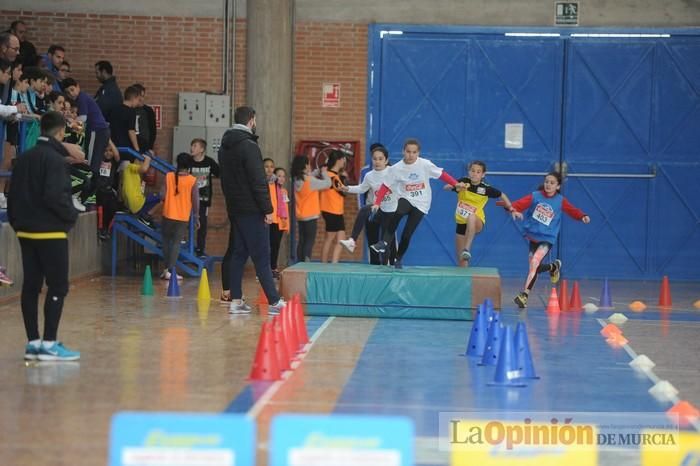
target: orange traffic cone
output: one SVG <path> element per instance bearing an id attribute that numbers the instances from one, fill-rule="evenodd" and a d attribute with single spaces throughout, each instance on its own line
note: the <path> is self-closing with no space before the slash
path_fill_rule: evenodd
<path id="1" fill-rule="evenodd" d="M 282 323 L 282 327 L 285 337 L 289 356 L 294 359 L 299 349 L 299 344 L 292 314 L 291 306 L 288 302 L 282 310 L 280 316 Z"/>
<path id="2" fill-rule="evenodd" d="M 294 312 L 297 334 L 298 339 L 299 343 L 303 346 L 309 343 L 309 339 L 306 327 L 303 308 L 302 309 L 299 293 L 292 297 L 292 308 Z"/>
<path id="3" fill-rule="evenodd" d="M 559 295 L 559 300 L 560 310 L 563 312 L 570 310 L 568 294 L 568 284 L 566 279 L 562 279 L 560 284 Z"/>
<path id="4" fill-rule="evenodd" d="M 546 309 L 546 313 L 560 313 L 559 301 L 558 298 L 556 288 L 552 286 L 552 289 Z"/>
<path id="5" fill-rule="evenodd" d="M 693 405 L 687 401 L 680 401 L 667 411 L 667 414 L 672 415 L 678 416 L 678 422 L 681 427 L 686 427 L 692 422 L 697 421 L 700 417 L 700 411 Z"/>
<path id="6" fill-rule="evenodd" d="M 605 326 L 600 332 L 605 338 L 609 338 L 613 336 L 614 335 L 622 335 L 622 332 L 619 327 L 618 327 L 614 324 L 610 323 Z"/>
<path id="7" fill-rule="evenodd" d="M 672 302 L 670 286 L 668 276 L 664 276 L 662 280 L 660 291 L 659 302 L 659 306 L 665 308 L 672 308 Z"/>
<path id="8" fill-rule="evenodd" d="M 278 364 L 280 371 L 286 371 L 291 370 L 290 361 L 291 359 L 288 353 L 284 333 L 277 315 L 272 319 L 272 325 L 275 342 L 275 346 Z"/>
<path id="9" fill-rule="evenodd" d="M 574 281 L 571 298 L 569 306 L 569 310 L 574 311 L 582 311 L 582 305 L 580 293 L 579 285 L 578 281 Z"/>
<path id="10" fill-rule="evenodd" d="M 262 287 L 259 287 L 258 298 L 257 300 L 257 304 L 261 305 L 268 304 L 267 298 Z"/>
<path id="11" fill-rule="evenodd" d="M 264 322 L 257 346 L 256 354 L 249 377 L 250 380 L 259 381 L 274 381 L 282 379 L 278 364 L 277 353 L 275 349 L 275 342 L 271 322 Z"/>

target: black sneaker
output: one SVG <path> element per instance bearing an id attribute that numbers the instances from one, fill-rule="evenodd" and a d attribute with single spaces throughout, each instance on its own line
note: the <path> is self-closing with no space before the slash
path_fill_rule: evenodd
<path id="1" fill-rule="evenodd" d="M 386 252 L 387 244 L 385 241 L 380 241 L 376 243 L 371 245 L 371 249 L 378 253 L 382 254 Z"/>
<path id="2" fill-rule="evenodd" d="M 520 292 L 514 299 L 514 301 L 519 308 L 523 309 L 527 307 L 528 298 L 528 294 L 524 293 L 525 292 Z"/>
<path id="3" fill-rule="evenodd" d="M 145 214 L 137 217 L 137 220 L 144 225 L 150 228 L 155 229 L 155 223 L 152 218 L 149 215 Z"/>
<path id="4" fill-rule="evenodd" d="M 401 260 L 400 259 L 396 259 L 393 265 L 395 269 L 403 269 L 403 265 Z"/>
<path id="5" fill-rule="evenodd" d="M 559 282 L 562 264 L 562 260 L 556 259 L 552 264 L 552 266 L 550 272 L 550 279 L 552 284 L 555 284 Z"/>

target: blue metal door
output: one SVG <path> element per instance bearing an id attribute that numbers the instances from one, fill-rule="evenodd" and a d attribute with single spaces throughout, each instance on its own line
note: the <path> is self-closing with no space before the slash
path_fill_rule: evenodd
<path id="1" fill-rule="evenodd" d="M 564 190 L 566 195 L 592 216 L 593 223 L 588 226 L 565 222 L 560 241 L 569 276 L 633 278 L 656 278 L 667 273 L 675 278 L 700 279 L 700 268 L 695 265 L 700 258 L 699 201 L 697 153 L 700 141 L 697 130 L 700 126 L 699 96 L 700 82 L 700 43 L 697 38 L 648 37 L 642 38 L 589 38 L 568 40 L 566 83 L 564 160 L 571 175 Z"/>
<path id="2" fill-rule="evenodd" d="M 380 141 L 387 145 L 394 161 L 400 159 L 403 141 L 410 136 L 420 138 L 423 147 L 422 154 L 457 178 L 466 175 L 466 163 L 475 159 L 487 161 L 490 170 L 512 169 L 514 164 L 526 170 L 543 170 L 559 157 L 559 127 L 561 104 L 562 42 L 557 40 L 540 38 L 507 38 L 501 34 L 431 33 L 403 31 L 402 35 L 384 34 L 375 53 L 380 55 L 379 66 L 373 69 L 372 80 L 377 80 L 377 90 L 373 105 L 378 111 L 370 113 L 370 142 Z M 454 211 L 456 204 L 456 195 L 442 190 L 442 182 L 433 182 L 433 204 L 430 212 L 417 231 L 405 260 L 410 264 L 456 264 Z M 508 273 L 523 272 L 525 265 L 526 249 L 520 235 L 504 212 L 491 203 L 487 210 L 487 227 L 474 244 L 473 265 L 496 265 Z M 487 181 L 514 196 L 531 191 L 538 180 L 531 177 L 489 177 Z M 504 148 L 505 124 L 523 122 L 523 139 L 528 142 L 521 151 Z"/>

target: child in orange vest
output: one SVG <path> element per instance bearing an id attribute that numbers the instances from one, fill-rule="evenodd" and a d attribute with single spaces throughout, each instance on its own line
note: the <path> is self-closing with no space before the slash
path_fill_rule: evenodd
<path id="1" fill-rule="evenodd" d="M 330 154 L 326 165 L 331 181 L 331 187 L 325 190 L 320 192 L 320 210 L 326 226 L 326 235 L 323 245 L 321 262 L 327 262 L 332 247 L 332 253 L 331 262 L 335 263 L 339 262 L 341 251 L 341 244 L 339 241 L 345 240 L 344 205 L 344 191 L 345 187 L 341 177 L 341 173 L 345 167 L 346 161 L 345 155 L 339 151 L 335 151 Z"/>
<path id="2" fill-rule="evenodd" d="M 279 167 L 274 170 L 275 179 L 274 186 L 275 186 L 274 195 L 276 199 L 274 216 L 277 222 L 270 225 L 271 263 L 272 272 L 274 278 L 279 278 L 278 263 L 279 250 L 284 233 L 289 231 L 289 213 L 288 208 L 289 198 L 288 193 L 284 186 L 286 182 L 286 172 L 283 168 Z"/>
<path id="3" fill-rule="evenodd" d="M 163 196 L 164 201 L 162 231 L 163 255 L 166 267 L 160 277 L 165 280 L 169 280 L 175 269 L 180 249 L 180 242 L 187 230 L 188 224 L 193 212 L 199 212 L 199 194 L 196 188 L 196 178 L 189 174 L 190 154 L 182 152 L 176 158 L 177 167 L 176 172 L 171 172 L 166 175 L 163 191 Z M 177 275 L 177 280 L 182 279 L 181 275 Z M 197 221 L 197 229 L 200 223 Z"/>

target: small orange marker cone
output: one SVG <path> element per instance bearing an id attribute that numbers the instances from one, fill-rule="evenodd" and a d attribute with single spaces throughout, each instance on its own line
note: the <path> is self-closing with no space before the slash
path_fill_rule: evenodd
<path id="1" fill-rule="evenodd" d="M 281 374 L 279 369 L 274 337 L 272 327 L 272 323 L 266 322 L 262 325 L 262 329 L 257 346 L 255 359 L 249 377 L 250 380 L 259 381 L 275 381 L 281 379 Z"/>
<path id="2" fill-rule="evenodd" d="M 687 401 L 680 401 L 667 411 L 667 414 L 672 415 L 678 416 L 679 425 L 682 427 L 686 427 L 692 422 L 697 421 L 700 417 L 700 411 L 693 405 Z"/>
<path id="3" fill-rule="evenodd" d="M 603 328 L 600 332 L 605 338 L 609 338 L 613 336 L 614 335 L 622 335 L 622 333 L 621 329 L 614 324 L 610 323 Z"/>
<path id="4" fill-rule="evenodd" d="M 287 303 L 282 310 L 279 317 L 280 317 L 289 355 L 293 360 L 300 347 L 298 340 L 290 303 Z"/>
<path id="5" fill-rule="evenodd" d="M 659 302 L 659 306 L 665 308 L 672 308 L 672 302 L 670 286 L 668 276 L 664 276 L 662 280 L 660 291 Z"/>
<path id="6" fill-rule="evenodd" d="M 556 288 L 552 286 L 552 289 L 546 309 L 546 313 L 560 313 L 559 301 L 558 298 Z"/>
<path id="7" fill-rule="evenodd" d="M 570 310 L 568 292 L 568 284 L 566 279 L 562 279 L 560 284 L 559 295 L 559 302 L 560 310 L 563 312 Z"/>
<path id="8" fill-rule="evenodd" d="M 608 338 L 606 340 L 607 343 L 614 347 L 620 347 L 628 343 L 628 339 L 626 339 L 621 333 L 619 334 L 613 334 Z"/>
<path id="9" fill-rule="evenodd" d="M 631 302 L 628 307 L 634 312 L 641 312 L 645 310 L 647 306 L 641 301 L 638 300 Z"/>
<path id="10" fill-rule="evenodd" d="M 569 308 L 570 311 L 582 311 L 582 303 L 580 294 L 580 290 L 578 281 L 574 281 Z"/>

